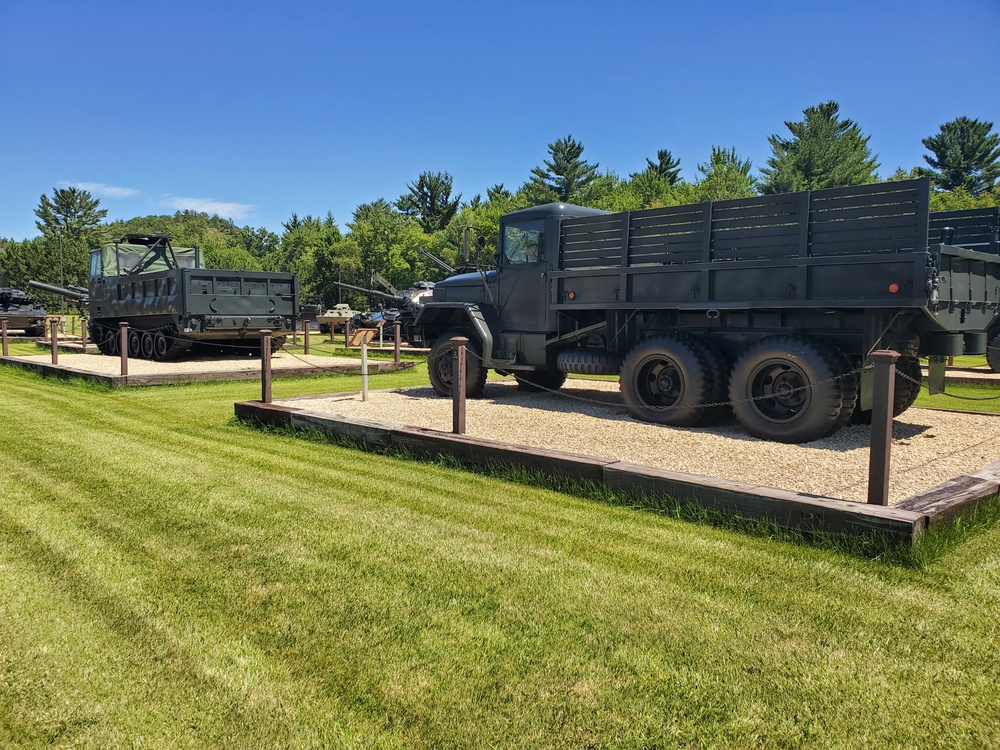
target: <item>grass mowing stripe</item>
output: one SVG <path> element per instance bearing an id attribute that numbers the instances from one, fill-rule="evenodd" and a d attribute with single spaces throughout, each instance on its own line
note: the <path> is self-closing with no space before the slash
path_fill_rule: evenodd
<path id="1" fill-rule="evenodd" d="M 0 704 L 22 706 L 19 721 L 0 725 L 0 738 L 8 745 L 39 746 L 46 726 L 58 726 L 61 744 L 90 747 L 142 744 L 253 747 L 366 746 L 403 747 L 475 746 L 890 745 L 986 746 L 1000 738 L 994 710 L 999 698 L 991 635 L 995 630 L 997 527 L 986 522 L 976 537 L 916 570 L 702 526 L 518 482 L 232 426 L 232 401 L 253 396 L 245 383 L 104 392 L 10 375 L 0 367 L 0 388 L 18 390 L 12 434 L 0 437 L 0 449 L 15 470 L 17 489 L 4 493 L 0 531 L 0 592 L 31 586 L 31 598 L 3 611 Z M 115 613 L 144 617 L 132 637 Z M 295 383 L 299 394 L 351 382 Z M 17 649 L 39 654 L 32 666 L 10 657 Z M 32 622 L 40 617 L 52 628 L 33 636 Z M 84 650 L 93 631 L 96 651 Z"/>

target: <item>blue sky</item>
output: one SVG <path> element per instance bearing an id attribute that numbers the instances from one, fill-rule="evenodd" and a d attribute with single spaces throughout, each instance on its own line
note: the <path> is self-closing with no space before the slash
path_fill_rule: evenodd
<path id="1" fill-rule="evenodd" d="M 516 189 L 547 156 L 547 144 L 570 133 L 585 146 L 584 157 L 625 177 L 664 147 L 681 159 L 683 176 L 693 180 L 714 145 L 731 147 L 759 168 L 770 154 L 768 135 L 787 132 L 783 121 L 800 119 L 803 108 L 831 99 L 870 136 L 884 175 L 923 163 L 921 140 L 958 115 L 1000 123 L 996 42 L 1000 35 L 1000 4 L 997 0 L 796 2 L 423 2 L 212 1 L 0 0 L 0 236 L 20 239 L 37 235 L 33 211 L 43 193 L 73 184 L 92 191 L 113 220 L 193 208 L 278 232 L 291 214 L 333 215 L 343 228 L 359 203 L 398 198 L 421 171 L 448 171 L 466 199 L 499 182 Z"/>

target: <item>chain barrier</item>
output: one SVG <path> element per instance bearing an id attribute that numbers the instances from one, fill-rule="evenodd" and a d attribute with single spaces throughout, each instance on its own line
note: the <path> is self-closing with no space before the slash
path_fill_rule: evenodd
<path id="1" fill-rule="evenodd" d="M 633 407 L 637 409 L 660 412 L 684 408 L 712 408 L 736 405 L 771 399 L 773 395 L 765 395 L 740 400 L 715 402 L 693 405 L 678 405 L 656 406 L 644 404 L 630 404 L 623 402 L 625 408 Z M 540 385 L 520 376 L 516 373 L 512 373 L 504 378 L 512 377 L 520 384 L 528 386 L 533 390 L 545 392 L 571 400 L 606 406 L 608 402 L 591 399 Z M 873 364 L 867 364 L 845 373 L 839 374 L 827 379 L 789 389 L 783 393 L 789 394 L 812 389 L 835 381 L 854 376 L 873 368 Z M 486 360 L 476 351 L 467 351 L 467 355 L 474 357 L 484 364 Z"/>

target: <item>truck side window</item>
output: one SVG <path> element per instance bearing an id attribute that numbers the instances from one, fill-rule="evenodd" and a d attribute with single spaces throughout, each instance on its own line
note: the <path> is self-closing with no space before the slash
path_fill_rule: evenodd
<path id="1" fill-rule="evenodd" d="M 520 264 L 533 263 L 540 260 L 543 235 L 541 229 L 530 228 L 523 226 L 506 226 L 504 233 L 503 251 L 507 264 Z"/>
<path id="2" fill-rule="evenodd" d="M 101 256 L 100 250 L 94 252 L 90 253 L 90 259 L 89 276 L 92 278 L 102 277 Z"/>

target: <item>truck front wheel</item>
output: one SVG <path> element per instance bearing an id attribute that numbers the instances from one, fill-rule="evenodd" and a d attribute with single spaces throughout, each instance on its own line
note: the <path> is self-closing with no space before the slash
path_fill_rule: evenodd
<path id="1" fill-rule="evenodd" d="M 431 348 L 428 358 L 428 371 L 432 387 L 437 394 L 444 397 L 452 397 L 455 378 L 455 338 L 464 335 L 457 332 L 449 332 L 438 338 Z M 487 370 L 483 365 L 482 356 L 478 343 L 470 339 L 465 345 L 466 357 L 465 356 L 466 373 L 465 384 L 467 397 L 474 398 L 481 396 L 486 382 Z"/>
<path id="2" fill-rule="evenodd" d="M 705 407 L 711 386 L 707 363 L 700 349 L 685 338 L 665 336 L 647 339 L 634 347 L 625 358 L 621 368 L 620 387 L 627 410 L 635 419 L 673 426 L 694 426 L 706 416 Z"/>
<path id="3" fill-rule="evenodd" d="M 843 365 L 846 360 L 836 348 L 805 337 L 779 335 L 765 338 L 750 347 L 736 360 L 730 382 L 729 395 L 736 418 L 751 435 L 763 439 L 787 443 L 805 443 L 821 438 L 835 429 L 845 398 L 844 387 L 839 378 L 847 375 Z"/>

